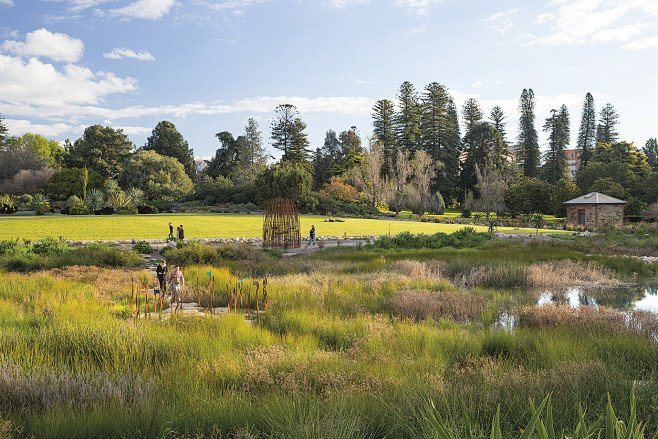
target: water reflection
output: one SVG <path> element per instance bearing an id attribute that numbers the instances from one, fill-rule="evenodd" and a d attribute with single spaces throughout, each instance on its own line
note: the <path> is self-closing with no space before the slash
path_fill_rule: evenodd
<path id="1" fill-rule="evenodd" d="M 626 285 L 619 287 L 610 288 L 592 287 L 580 287 L 552 288 L 536 289 L 529 292 L 535 298 L 537 305 L 542 306 L 550 303 L 561 304 L 568 304 L 572 307 L 576 308 L 583 305 L 596 307 L 600 305 L 621 310 L 642 310 L 658 315 L 658 285 Z"/>

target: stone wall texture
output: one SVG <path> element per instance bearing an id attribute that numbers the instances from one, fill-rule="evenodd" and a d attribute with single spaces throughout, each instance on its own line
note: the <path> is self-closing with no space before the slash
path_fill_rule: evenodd
<path id="1" fill-rule="evenodd" d="M 624 205 L 568 205 L 566 219 L 568 225 L 577 226 L 578 224 L 579 211 L 584 210 L 586 223 L 585 226 L 594 227 L 599 227 L 607 225 L 613 225 L 623 226 L 623 217 Z"/>

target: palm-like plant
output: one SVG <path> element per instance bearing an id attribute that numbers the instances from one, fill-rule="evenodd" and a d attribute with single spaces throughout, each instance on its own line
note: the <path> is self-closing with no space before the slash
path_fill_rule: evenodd
<path id="1" fill-rule="evenodd" d="M 131 196 L 122 191 L 117 191 L 109 194 L 107 198 L 107 204 L 112 207 L 119 210 L 129 209 L 134 207 L 135 201 Z"/>
<path id="2" fill-rule="evenodd" d="M 137 188 L 131 187 L 126 192 L 127 195 L 131 197 L 134 201 L 134 204 L 139 205 L 143 204 L 144 198 L 144 191 L 141 191 L 143 190 Z"/>
<path id="3" fill-rule="evenodd" d="M 102 191 L 98 189 L 90 189 L 87 193 L 85 200 L 86 205 L 92 210 L 98 210 L 104 207 L 105 201 L 105 197 Z"/>

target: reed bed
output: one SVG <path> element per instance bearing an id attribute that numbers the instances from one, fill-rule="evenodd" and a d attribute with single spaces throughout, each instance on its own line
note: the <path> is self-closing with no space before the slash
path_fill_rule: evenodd
<path id="1" fill-rule="evenodd" d="M 384 303 L 396 314 L 415 319 L 416 321 L 431 318 L 435 320 L 446 318 L 462 323 L 480 321 L 483 309 L 491 300 L 484 297 L 463 292 L 445 292 L 425 290 L 407 290 L 396 293 Z"/>
<path id="2" fill-rule="evenodd" d="M 526 306 L 521 308 L 519 315 L 521 325 L 531 328 L 563 327 L 575 328 L 583 330 L 600 330 L 610 334 L 635 333 L 658 339 L 658 317 L 648 312 L 635 310 L 623 311 L 605 307 L 583 306 L 576 308 L 566 305 L 547 304 L 543 306 Z"/>

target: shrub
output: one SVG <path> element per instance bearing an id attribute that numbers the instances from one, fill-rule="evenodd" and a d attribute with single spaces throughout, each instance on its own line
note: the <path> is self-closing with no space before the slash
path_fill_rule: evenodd
<path id="1" fill-rule="evenodd" d="M 118 211 L 118 214 L 121 215 L 133 215 L 138 213 L 138 212 L 137 208 L 126 208 Z"/>
<path id="2" fill-rule="evenodd" d="M 109 206 L 107 206 L 100 209 L 94 210 L 94 214 L 97 215 L 110 215 L 114 214 L 115 211 L 113 207 Z"/>
<path id="3" fill-rule="evenodd" d="M 133 250 L 139 253 L 144 254 L 149 254 L 153 252 L 153 250 L 151 246 L 147 242 L 143 241 L 139 241 L 134 245 Z"/>
<path id="4" fill-rule="evenodd" d="M 84 203 L 80 202 L 68 208 L 68 214 L 71 215 L 88 215 L 89 213 L 89 209 Z"/>
<path id="5" fill-rule="evenodd" d="M 0 206 L 0 214 L 11 214 L 16 212 L 17 210 L 17 208 L 15 206 L 7 204 L 1 203 Z"/>
<path id="6" fill-rule="evenodd" d="M 137 207 L 137 210 L 139 214 L 157 214 L 159 211 L 156 207 L 148 205 L 142 205 Z"/>

